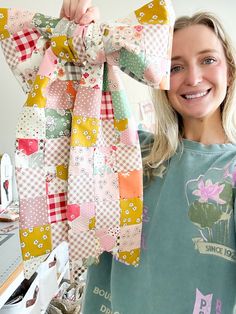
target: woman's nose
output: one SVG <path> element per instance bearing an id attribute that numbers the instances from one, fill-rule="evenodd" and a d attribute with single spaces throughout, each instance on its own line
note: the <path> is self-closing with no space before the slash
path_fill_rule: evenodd
<path id="1" fill-rule="evenodd" d="M 202 73 L 201 69 L 197 66 L 195 65 L 190 65 L 186 74 L 186 80 L 185 80 L 187 85 L 192 86 L 197 86 L 202 80 Z"/>

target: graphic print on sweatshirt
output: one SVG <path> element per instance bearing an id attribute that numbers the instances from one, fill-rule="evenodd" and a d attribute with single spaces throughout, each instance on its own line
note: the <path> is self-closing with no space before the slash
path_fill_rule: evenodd
<path id="1" fill-rule="evenodd" d="M 192 239 L 194 247 L 202 254 L 214 255 L 225 259 L 232 262 L 236 262 L 236 251 L 231 247 L 234 247 L 234 240 L 232 236 L 234 228 L 233 210 L 234 204 L 233 198 L 234 189 L 236 185 L 236 161 L 228 163 L 224 168 L 210 168 L 204 175 L 200 175 L 198 178 L 190 180 L 186 183 L 185 192 L 188 204 L 188 216 L 190 220 L 196 227 L 196 233 Z"/>

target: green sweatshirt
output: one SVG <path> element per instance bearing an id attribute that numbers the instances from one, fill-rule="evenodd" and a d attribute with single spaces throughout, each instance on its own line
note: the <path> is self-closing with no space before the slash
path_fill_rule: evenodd
<path id="1" fill-rule="evenodd" d="M 236 168 L 236 145 L 229 144 L 213 145 L 205 145 L 192 141 L 184 140 L 183 145 L 165 166 L 167 170 L 161 175 L 156 177 L 144 191 L 144 205 L 141 260 L 139 267 L 127 266 L 117 261 L 108 253 L 103 253 L 98 265 L 91 266 L 88 271 L 86 292 L 84 297 L 83 314 L 191 314 L 229 314 L 236 313 L 236 256 L 234 204 L 235 200 Z M 141 141 L 147 135 L 141 133 Z"/>

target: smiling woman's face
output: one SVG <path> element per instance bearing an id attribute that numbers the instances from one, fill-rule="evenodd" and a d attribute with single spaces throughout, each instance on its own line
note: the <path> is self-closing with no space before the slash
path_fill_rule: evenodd
<path id="1" fill-rule="evenodd" d="M 220 41 L 211 29 L 204 25 L 196 24 L 198 25 L 192 25 L 177 31 L 174 33 L 172 53 L 172 61 L 171 70 L 170 89 L 168 95 L 169 100 L 174 109 L 185 119 L 200 119 L 212 116 L 220 109 L 220 106 L 224 99 L 226 94 L 228 82 L 227 63 L 223 47 Z"/>

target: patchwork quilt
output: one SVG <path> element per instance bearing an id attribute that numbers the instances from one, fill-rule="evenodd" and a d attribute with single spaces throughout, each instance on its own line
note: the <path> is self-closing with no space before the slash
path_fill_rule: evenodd
<path id="1" fill-rule="evenodd" d="M 61 19 L 17 9 L 0 9 L 0 36 L 2 48 L 8 64 L 27 96 L 16 130 L 16 144 L 15 163 L 20 205 L 20 235 L 25 274 L 28 279 L 38 266 L 59 243 L 65 240 L 69 242 L 71 267 L 74 276 L 84 271 L 87 266 L 99 260 L 100 254 L 104 251 L 110 251 L 116 259 L 127 264 L 137 266 L 139 262 L 142 224 L 142 161 L 136 127 L 120 75 L 121 70 L 137 80 L 154 88 L 169 89 L 170 61 L 174 15 L 171 3 L 167 0 L 153 0 L 133 12 L 127 17 L 114 22 L 94 23 L 85 26 L 81 26 L 65 19 Z"/>

